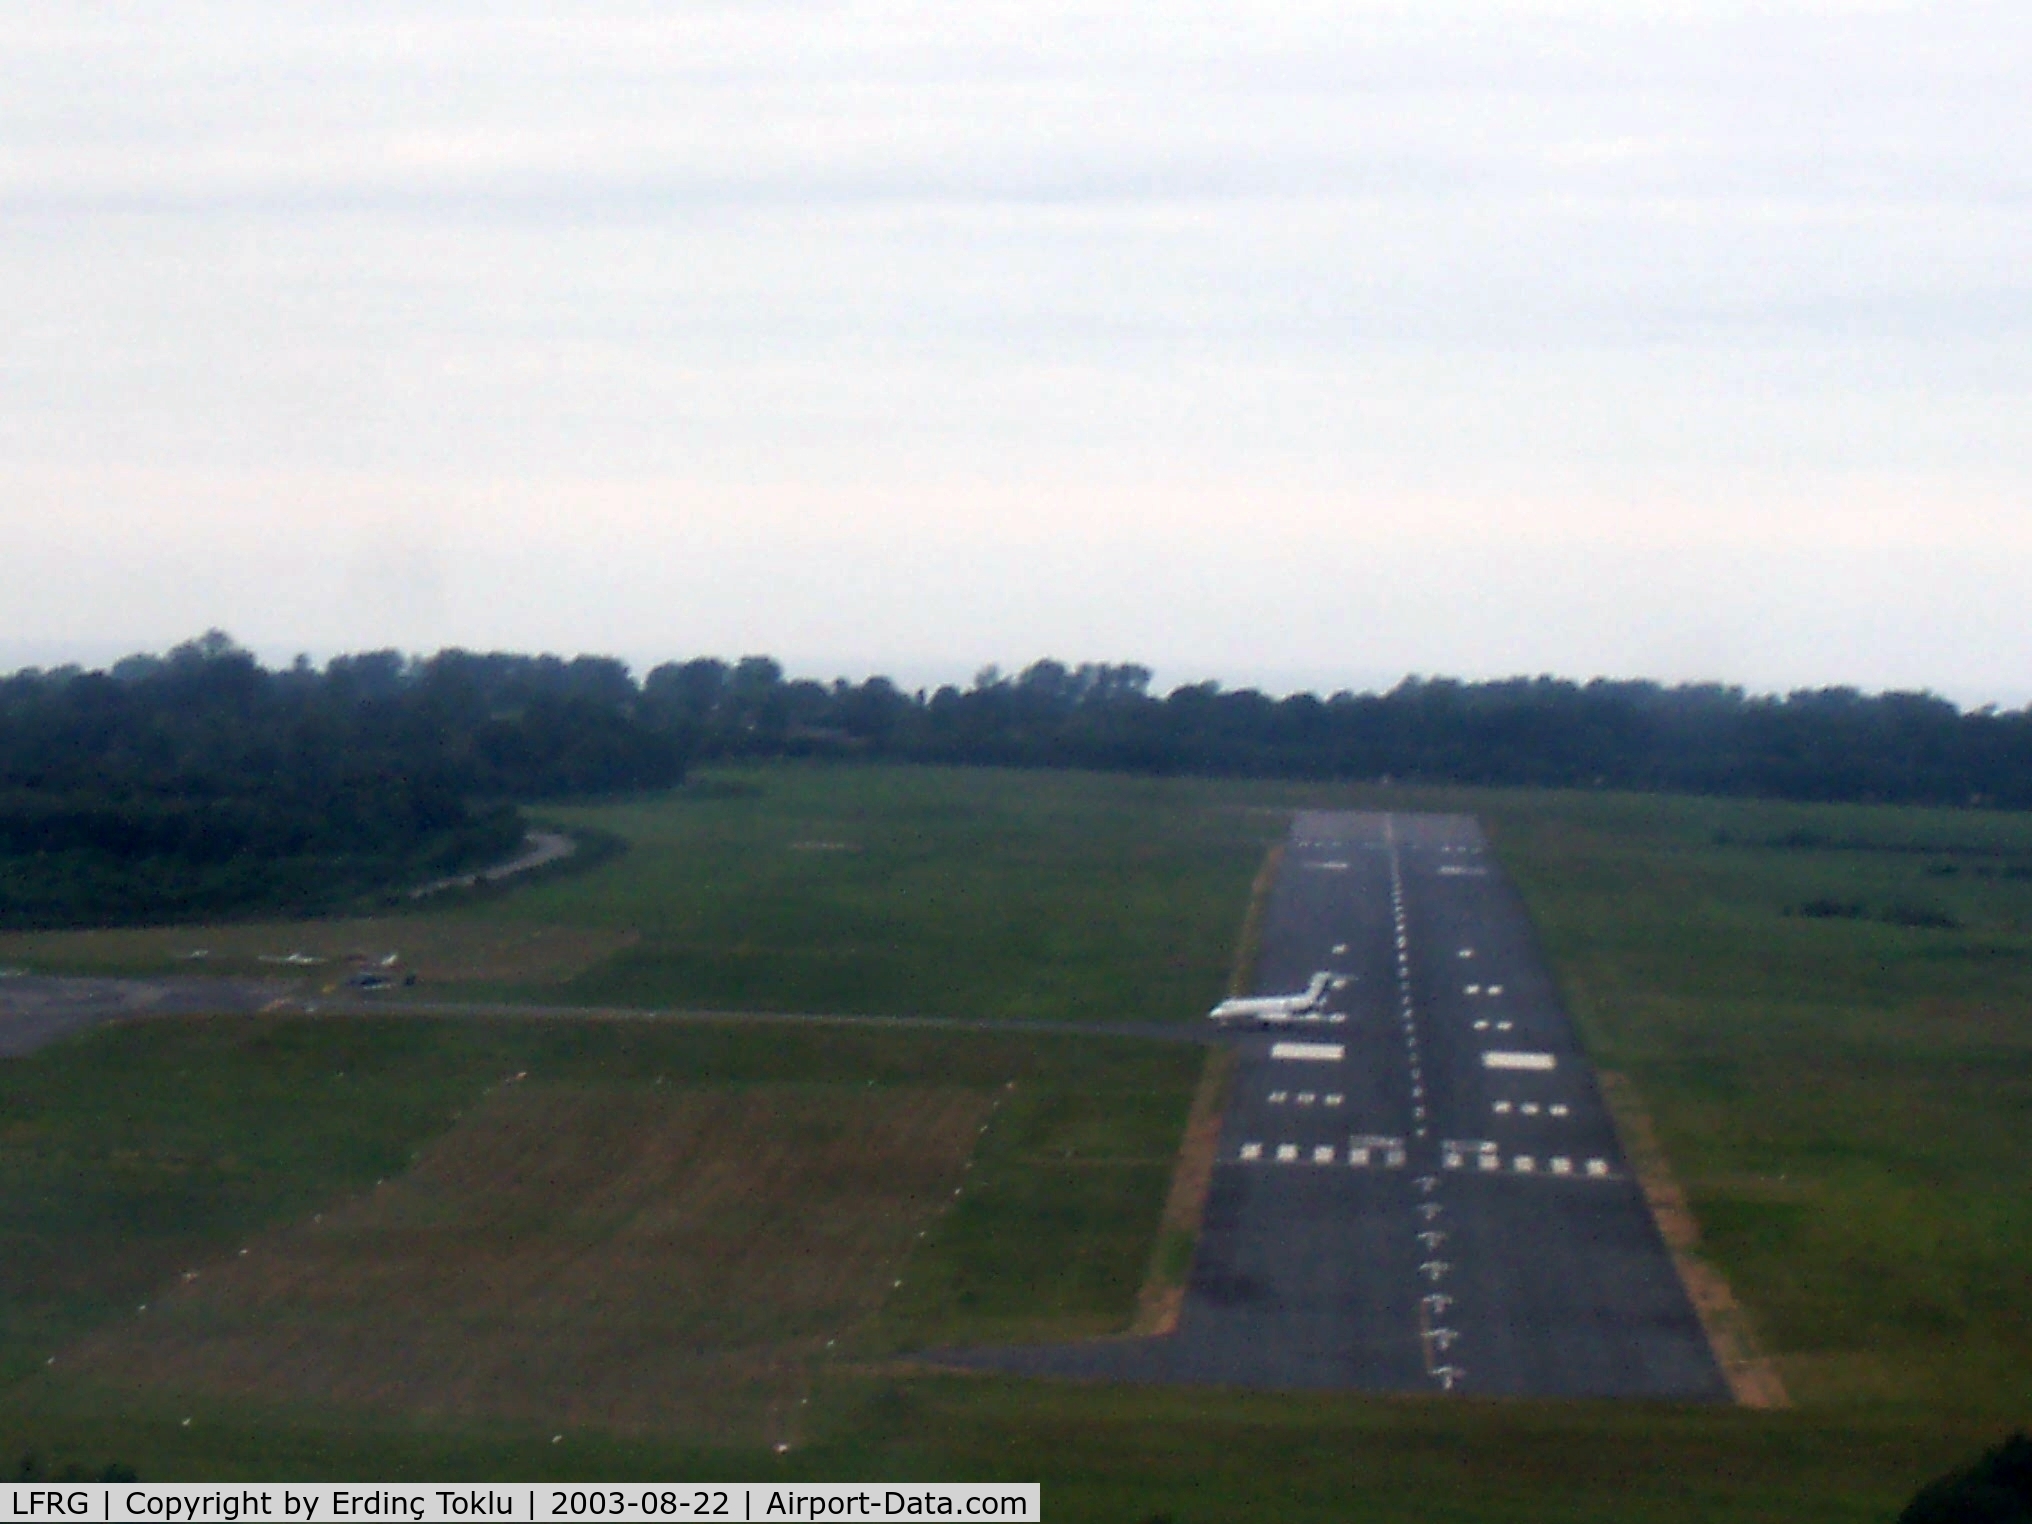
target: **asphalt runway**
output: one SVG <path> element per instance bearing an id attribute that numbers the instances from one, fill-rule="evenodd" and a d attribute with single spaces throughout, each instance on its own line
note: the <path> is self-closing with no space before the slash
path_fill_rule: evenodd
<path id="1" fill-rule="evenodd" d="M 155 979 L 52 977 L 11 973 L 0 977 L 0 1057 L 20 1056 L 107 1022 L 176 1015 L 249 1012 L 264 1009 L 285 993 L 289 987 L 272 982 L 195 977 Z"/>
<path id="2" fill-rule="evenodd" d="M 1042 1375 L 1246 1386 L 1497 1395 L 1728 1400 L 1728 1390 L 1615 1134 L 1521 905 L 1469 817 L 1310 813 L 1297 818 L 1266 914 L 1256 993 L 1298 991 L 1317 970 L 1338 976 L 1327 1010 L 1292 1027 L 1244 1033 L 1201 1239 L 1177 1332 L 1161 1339 L 937 1353 L 937 1362 Z"/>

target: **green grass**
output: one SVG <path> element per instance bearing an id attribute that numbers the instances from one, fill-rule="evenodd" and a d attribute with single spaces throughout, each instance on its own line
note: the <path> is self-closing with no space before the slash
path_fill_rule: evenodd
<path id="1" fill-rule="evenodd" d="M 777 766 L 622 803 L 543 810 L 544 819 L 598 841 L 625 840 L 625 853 L 455 905 L 334 927 L 322 937 L 303 922 L 250 927 L 0 934 L 0 965 L 59 973 L 290 972 L 255 958 L 305 948 L 333 959 L 306 977 L 327 983 L 343 975 L 347 948 L 396 949 L 438 994 L 629 1006 L 1093 1020 L 1193 1020 L 1224 993 L 1250 882 L 1283 821 L 1238 807 L 1232 790 L 1203 782 L 968 770 Z M 212 952 L 201 964 L 179 956 L 200 945 Z"/>
<path id="2" fill-rule="evenodd" d="M 2032 1375 L 2032 1045 L 2032 883 L 1990 869 L 2032 856 L 2032 820 L 1977 813 L 1507 795 L 1483 810 L 1525 895 L 1597 1061 L 1632 1075 L 1648 1103 L 1702 1225 L 1706 1246 L 1758 1320 L 1797 1399 L 1807 1404 L 1932 1404 L 2024 1416 Z M 1955 931 L 1787 915 L 1802 901 L 1819 896 L 1869 904 L 1931 902 L 1952 912 Z M 1965 868 L 1951 878 L 1934 871 L 1945 861 Z"/>
<path id="3" fill-rule="evenodd" d="M 1153 1045 L 912 1033 L 388 1022 L 275 1026 L 206 1022 L 130 1027 L 0 1069 L 0 1263 L 7 1370 L 34 1373 L 0 1396 L 0 1457 L 33 1444 L 56 1463 L 126 1461 L 148 1475 L 1041 1477 L 1053 1518 L 1481 1520 L 1887 1520 L 1914 1489 L 2032 1414 L 2032 876 L 2032 818 L 1982 813 L 1499 791 L 1382 789 L 788 766 L 740 775 L 754 793 L 699 792 L 556 813 L 631 839 L 623 858 L 455 913 L 498 923 L 638 932 L 641 940 L 568 984 L 509 992 L 656 1005 L 1187 1021 L 1219 994 L 1260 853 L 1298 803 L 1468 810 L 1482 817 L 1527 901 L 1596 1059 L 1636 1083 L 1701 1220 L 1707 1255 L 1730 1277 L 1799 1402 L 1793 1412 L 1280 1396 L 883 1375 L 866 1357 L 928 1343 L 1097 1331 L 1121 1320 L 1151 1258 L 1167 1163 L 1196 1073 L 1191 1052 Z M 38 1365 L 50 1343 L 136 1301 L 189 1251 L 339 1196 L 400 1161 L 505 1068 L 578 1065 L 593 1080 L 651 1061 L 702 1078 L 1016 1084 L 984 1140 L 962 1202 L 924 1242 L 899 1294 L 818 1393 L 810 1443 L 786 1457 L 685 1445 L 396 1425 L 317 1411 L 251 1409 L 121 1406 Z M 1800 916 L 1815 900 L 1861 906 L 1854 919 Z M 1899 907 L 1932 913 L 1953 926 L 1893 925 Z"/>
<path id="4" fill-rule="evenodd" d="M 802 1030 L 729 1024 L 220 1017 L 154 1021 L 104 1029 L 0 1068 L 0 1378 L 33 1374 L 72 1337 L 131 1310 L 188 1266 L 232 1253 L 249 1235 L 401 1174 L 415 1154 L 508 1075 L 526 1071 L 548 1084 L 686 1083 L 976 1087 L 1002 1103 L 969 1176 L 964 1203 L 913 1261 L 912 1275 L 942 1290 L 891 1310 L 883 1336 L 890 1345 L 1107 1327 L 1125 1321 L 1156 1229 L 1165 1181 L 1201 1059 L 1190 1047 L 1111 1040 L 932 1031 Z M 1075 1150 L 1085 1157 L 1056 1176 L 1036 1169 L 1039 1159 L 1070 1164 Z"/>
<path id="5" fill-rule="evenodd" d="M 1251 879 L 1282 821 L 1237 810 L 1234 790 L 1199 782 L 983 770 L 780 768 L 757 771 L 752 794 L 705 788 L 616 806 L 547 812 L 566 826 L 588 826 L 627 838 L 631 849 L 618 861 L 493 902 L 480 915 L 640 933 L 637 944 L 567 985 L 562 998 L 635 1005 L 1081 1020 L 1186 1020 L 1200 1015 L 1224 990 Z"/>

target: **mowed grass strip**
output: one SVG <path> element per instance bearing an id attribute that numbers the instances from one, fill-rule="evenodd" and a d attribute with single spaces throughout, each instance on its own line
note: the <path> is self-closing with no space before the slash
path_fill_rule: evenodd
<path id="1" fill-rule="evenodd" d="M 817 1348 L 918 1347 L 939 1337 L 1036 1337 L 1126 1326 L 1163 1197 L 1147 1161 L 1175 1151 L 1201 1055 L 1184 1045 L 1004 1033 L 562 1020 L 507 1021 L 296 1016 L 183 1018 L 104 1028 L 0 1067 L 0 1437 L 48 1453 L 152 1457 L 153 1475 L 271 1475 L 270 1454 L 354 1453 L 403 1414 L 441 1437 L 403 1455 L 451 1455 L 489 1432 L 551 1435 L 558 1411 L 681 1446 L 765 1432 Z M 665 1335 L 696 1358 L 635 1410 L 587 1363 L 574 1374 L 542 1363 L 567 1344 L 594 1344 L 632 1317 L 649 1347 Z M 827 1233 L 894 1230 L 903 1251 L 874 1288 L 900 1305 L 823 1299 Z M 955 1166 L 945 1143 L 907 1143 L 828 1175 L 822 1155 L 883 1133 L 893 1101 L 909 1117 L 931 1096 L 944 1096 L 974 1167 Z M 739 1182 L 773 1158 L 800 1189 L 806 1221 L 741 1216 Z M 729 1203 L 721 1228 L 657 1239 L 638 1187 L 655 1178 L 699 1211 Z M 417 1309 L 440 1309 L 471 1292 L 479 1337 L 496 1351 L 466 1368 Z M 733 1417 L 683 1407 L 711 1370 L 742 1391 Z M 925 1238 L 893 1214 L 924 1193 L 927 1168 L 938 1178 Z M 568 1286 L 597 1271 L 585 1304 L 539 1294 L 545 1264 Z M 211 1413 L 192 1449 L 160 1416 Z M 1070 1148 L 1085 1162 L 1039 1176 L 1031 1160 Z M 513 1408 L 514 1362 L 545 1407 Z M 525 1232 L 551 1245 L 528 1263 L 510 1252 Z M 513 1285 L 535 1288 L 525 1304 L 487 1298 Z M 920 1284 L 941 1289 L 928 1310 L 911 1300 Z M 690 1281 L 691 1246 L 712 1249 Z M 638 1356 L 620 1340 L 617 1370 Z"/>
<path id="2" fill-rule="evenodd" d="M 90 1379 L 224 1397 L 324 1403 L 466 1423 L 491 1421 L 685 1435 L 702 1442 L 772 1442 L 788 1434 L 813 1361 L 874 1312 L 904 1267 L 918 1227 L 945 1205 L 992 1103 L 982 1091 L 821 1086 L 680 1087 L 639 1081 L 632 1086 L 503 1086 L 432 1146 L 407 1174 L 254 1242 L 243 1252 L 189 1270 L 139 1313 L 60 1356 L 67 1370 Z"/>
<path id="3" fill-rule="evenodd" d="M 1108 1072 L 1078 1087 L 1020 1082 L 1008 1088 L 952 1208 L 929 1227 L 906 1280 L 854 1348 L 858 1352 L 905 1352 L 933 1347 L 1062 1340 L 1125 1333 L 1148 1271 L 1182 1136 L 1190 1096 L 1206 1058 L 1198 1049 L 1122 1043 Z"/>

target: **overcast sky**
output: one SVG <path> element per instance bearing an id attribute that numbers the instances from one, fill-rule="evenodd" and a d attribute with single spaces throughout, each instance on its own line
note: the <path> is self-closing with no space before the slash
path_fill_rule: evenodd
<path id="1" fill-rule="evenodd" d="M 1966 702 L 2032 700 L 2032 10 L 2009 4 L 1587 3 L 734 0 L 106 4 L 10 0 L 0 24 L 0 667 L 160 647 L 217 625 L 266 655 L 447 644 L 660 658 L 769 651 L 811 675 L 888 669 L 919 680 L 1038 658 L 1146 661 L 1166 677 L 1330 688 L 1417 673 L 1598 675 L 1934 689 Z"/>

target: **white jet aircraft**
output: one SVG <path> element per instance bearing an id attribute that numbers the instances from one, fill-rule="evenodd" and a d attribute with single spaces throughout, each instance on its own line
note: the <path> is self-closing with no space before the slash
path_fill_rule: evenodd
<path id="1" fill-rule="evenodd" d="M 1231 997 L 1220 1002 L 1208 1013 L 1209 1019 L 1218 1022 L 1255 1021 L 1270 1024 L 1299 1020 L 1319 1010 L 1334 976 L 1330 972 L 1322 971 L 1314 974 L 1306 989 L 1295 994 L 1247 997 Z"/>

